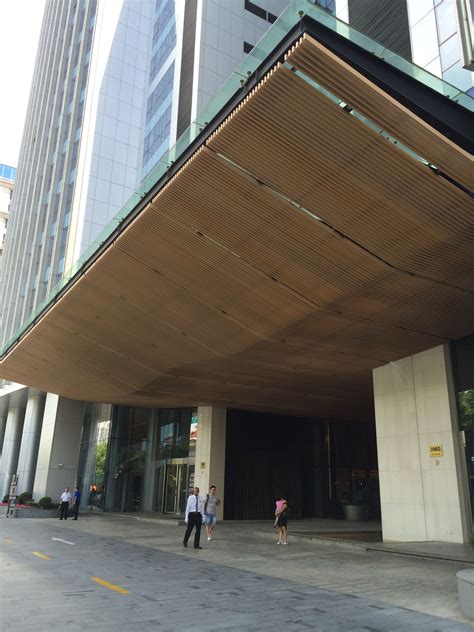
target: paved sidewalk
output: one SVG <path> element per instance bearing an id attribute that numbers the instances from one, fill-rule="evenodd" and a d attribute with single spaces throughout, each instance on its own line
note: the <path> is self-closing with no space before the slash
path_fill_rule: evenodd
<path id="1" fill-rule="evenodd" d="M 418 542 L 382 543 L 382 536 L 381 523 L 376 521 L 359 522 L 330 519 L 306 519 L 298 521 L 291 521 L 291 536 L 294 540 L 333 545 L 337 543 L 347 548 L 348 545 L 374 551 L 442 560 L 469 563 L 474 567 L 474 548 L 468 544 L 456 544 L 441 542 Z M 137 513 L 107 513 L 108 517 L 114 516 L 130 520 L 149 522 L 171 526 L 185 525 L 183 519 L 175 516 L 167 516 L 152 512 Z M 269 521 L 225 521 L 225 528 L 243 534 L 250 538 L 259 537 L 268 538 L 268 529 Z"/>
<path id="2" fill-rule="evenodd" d="M 0 520 L 3 579 L 0 594 L 3 630 L 46 632 L 65 629 L 75 632 L 86 629 L 99 632 L 215 630 L 250 631 L 255 630 L 388 631 L 474 631 L 457 609 L 455 572 L 466 565 L 397 556 L 290 541 L 289 547 L 276 547 L 271 529 L 267 540 L 260 538 L 249 541 L 245 531 L 225 524 L 218 525 L 215 541 L 202 543 L 204 550 L 182 549 L 183 527 L 105 516 L 82 516 L 79 521 L 35 520 Z M 433 617 L 434 611 L 447 618 Z"/>

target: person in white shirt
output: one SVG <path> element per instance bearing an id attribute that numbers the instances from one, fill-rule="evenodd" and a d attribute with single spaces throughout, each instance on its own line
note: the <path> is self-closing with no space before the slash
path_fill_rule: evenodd
<path id="1" fill-rule="evenodd" d="M 187 543 L 193 529 L 195 527 L 194 546 L 195 549 L 201 549 L 200 542 L 200 535 L 204 514 L 204 504 L 203 500 L 199 495 L 199 488 L 195 486 L 193 494 L 189 496 L 186 507 L 185 516 L 185 522 L 187 526 L 183 542 L 183 546 L 187 549 Z"/>
<path id="2" fill-rule="evenodd" d="M 69 490 L 67 486 L 61 496 L 60 515 L 60 520 L 67 519 L 68 515 L 69 504 L 72 499 L 72 495 Z"/>

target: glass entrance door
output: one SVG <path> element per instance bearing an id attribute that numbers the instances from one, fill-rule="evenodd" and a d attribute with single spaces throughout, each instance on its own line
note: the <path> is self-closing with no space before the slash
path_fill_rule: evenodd
<path id="1" fill-rule="evenodd" d="M 164 513 L 176 513 L 176 498 L 179 485 L 179 468 L 183 466 L 173 465 L 166 465 L 165 486 Z"/>
<path id="2" fill-rule="evenodd" d="M 189 464 L 186 459 L 173 459 L 170 463 L 160 464 L 155 471 L 155 511 L 162 513 L 175 514 L 184 514 L 188 495 L 192 492 L 194 481 L 194 465 Z"/>

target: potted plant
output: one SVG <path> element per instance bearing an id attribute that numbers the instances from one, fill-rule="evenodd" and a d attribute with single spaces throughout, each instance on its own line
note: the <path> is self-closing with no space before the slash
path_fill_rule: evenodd
<path id="1" fill-rule="evenodd" d="M 368 520 L 369 510 L 369 506 L 365 486 L 360 481 L 355 487 L 355 489 L 351 486 L 341 499 L 340 501 L 342 505 L 345 519 L 350 520 L 363 521 Z"/>

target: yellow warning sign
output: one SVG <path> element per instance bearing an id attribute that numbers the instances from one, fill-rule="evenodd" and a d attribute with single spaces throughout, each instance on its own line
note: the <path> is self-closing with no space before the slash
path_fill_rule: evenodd
<path id="1" fill-rule="evenodd" d="M 429 453 L 431 457 L 442 457 L 443 455 L 443 446 L 441 445 L 433 445 L 429 446 Z"/>

